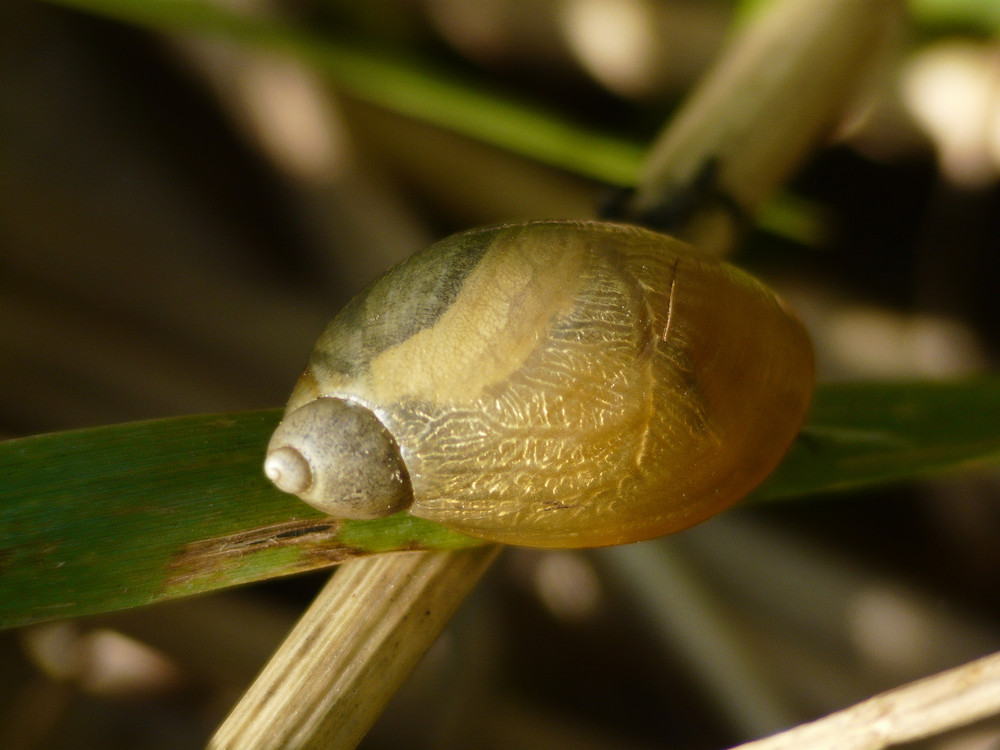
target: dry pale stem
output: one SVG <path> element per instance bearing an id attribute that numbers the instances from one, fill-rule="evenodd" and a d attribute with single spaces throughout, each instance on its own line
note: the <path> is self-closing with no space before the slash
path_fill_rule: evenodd
<path id="1" fill-rule="evenodd" d="M 1000 712 L 1000 652 L 879 695 L 837 713 L 767 738 L 742 745 L 737 750 L 878 750 L 936 735 L 971 724 Z"/>
<path id="2" fill-rule="evenodd" d="M 215 735 L 208 747 L 246 750 L 265 748 L 354 748 L 423 653 L 429 647 L 498 552 L 498 547 L 491 545 L 458 552 L 422 552 L 391 554 L 349 562 L 340 567 Z"/>
<path id="3" fill-rule="evenodd" d="M 720 255 L 730 248 L 740 229 L 741 216 L 747 217 L 791 175 L 818 140 L 834 128 L 858 92 L 859 84 L 897 26 L 902 10 L 897 0 L 775 0 L 742 31 L 654 144 L 627 215 L 639 220 L 650 215 L 677 221 L 676 232 L 706 252 Z M 670 210 L 690 201 L 694 211 L 671 219 Z"/>

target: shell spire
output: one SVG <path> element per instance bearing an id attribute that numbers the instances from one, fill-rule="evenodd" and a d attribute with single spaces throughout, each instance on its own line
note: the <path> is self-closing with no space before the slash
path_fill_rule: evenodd
<path id="1" fill-rule="evenodd" d="M 412 499 L 408 476 L 397 446 L 391 435 L 372 412 L 365 407 L 337 398 L 319 398 L 305 404 L 286 415 L 271 437 L 264 465 L 265 474 L 281 490 L 295 495 L 327 514 L 348 519 L 368 519 L 386 516 L 407 508 Z"/>

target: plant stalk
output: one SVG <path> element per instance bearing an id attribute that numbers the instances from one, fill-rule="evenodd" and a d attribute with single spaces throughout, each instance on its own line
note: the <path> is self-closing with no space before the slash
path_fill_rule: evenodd
<path id="1" fill-rule="evenodd" d="M 782 185 L 821 139 L 833 131 L 857 96 L 874 58 L 886 49 L 902 14 L 899 0 L 773 0 L 751 19 L 654 143 L 631 200 L 624 208 L 623 217 L 682 237 L 704 251 L 717 256 L 729 252 L 760 205 Z"/>
<path id="2" fill-rule="evenodd" d="M 429 647 L 500 550 L 495 544 L 463 551 L 397 553 L 353 561 L 341 565 L 209 743 L 212 750 L 263 748 L 351 748 L 357 745 L 424 652 Z"/>

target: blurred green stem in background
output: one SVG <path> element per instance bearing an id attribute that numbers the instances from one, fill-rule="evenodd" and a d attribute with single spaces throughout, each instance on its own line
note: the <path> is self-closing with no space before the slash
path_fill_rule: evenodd
<path id="1" fill-rule="evenodd" d="M 382 108 L 571 173 L 611 185 L 633 188 L 638 179 L 649 144 L 584 126 L 551 109 L 502 93 L 485 81 L 461 74 L 399 50 L 375 49 L 329 36 L 322 36 L 277 19 L 254 17 L 199 0 L 46 0 L 54 4 L 90 12 L 164 32 L 206 35 L 290 55 L 319 71 L 343 93 Z M 807 246 L 817 245 L 823 233 L 824 213 L 810 201 L 781 196 L 765 205 L 755 220 L 760 228 Z"/>

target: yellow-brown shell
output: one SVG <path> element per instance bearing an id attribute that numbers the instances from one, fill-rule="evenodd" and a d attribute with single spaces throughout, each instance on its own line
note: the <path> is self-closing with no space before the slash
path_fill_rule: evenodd
<path id="1" fill-rule="evenodd" d="M 683 243 L 647 230 L 610 224 L 552 221 L 477 230 L 450 237 L 391 269 L 338 315 L 322 335 L 288 405 L 289 414 L 317 398 L 337 398 L 371 409 L 397 444 L 412 490 L 411 513 L 474 536 L 506 543 L 545 547 L 603 546 L 651 538 L 692 526 L 746 495 L 777 465 L 801 425 L 813 388 L 813 353 L 804 327 L 771 291 L 733 266 L 702 256 Z"/>

